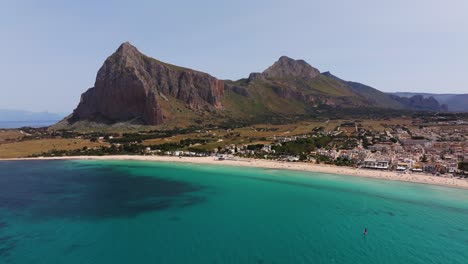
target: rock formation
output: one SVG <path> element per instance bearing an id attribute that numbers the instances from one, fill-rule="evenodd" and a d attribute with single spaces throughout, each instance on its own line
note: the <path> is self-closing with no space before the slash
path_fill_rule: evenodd
<path id="1" fill-rule="evenodd" d="M 446 106 L 440 104 L 433 98 L 418 96 L 407 98 L 387 94 L 367 85 L 342 80 L 328 72 L 322 74 L 316 69 L 303 60 L 295 60 L 285 56 L 280 57 L 276 62 L 261 73 L 251 73 L 249 77 L 235 81 L 221 81 L 205 73 L 165 63 L 144 55 L 129 43 L 123 43 L 114 54 L 108 57 L 98 72 L 94 86 L 82 94 L 80 103 L 71 115 L 57 124 L 55 128 L 65 129 L 86 128 L 90 126 L 99 127 L 127 122 L 130 124 L 179 126 L 210 124 L 221 124 L 227 120 L 236 122 L 251 121 L 265 122 L 264 117 L 269 119 L 296 116 L 326 116 L 328 111 L 332 113 L 343 112 L 352 112 L 351 108 L 362 109 L 390 109 L 428 111 L 446 111 Z"/>
<path id="2" fill-rule="evenodd" d="M 267 79 L 278 78 L 291 78 L 291 77 L 295 78 L 312 79 L 320 75 L 320 71 L 316 69 L 303 60 L 295 60 L 290 58 L 286 56 L 283 56 L 271 66 L 262 73 L 262 76 Z"/>
<path id="3" fill-rule="evenodd" d="M 161 106 L 161 100 L 168 100 L 170 104 L 172 100 L 178 100 L 185 104 L 188 109 L 197 110 L 215 108 L 222 108 L 222 100 L 224 93 L 224 86 L 223 82 L 205 73 L 164 63 L 146 56 L 139 52 L 135 47 L 128 43 L 124 43 L 104 63 L 97 75 L 94 87 L 84 93 L 78 106 L 74 111 L 70 121 L 88 120 L 113 123 L 133 120 L 137 120 L 147 125 L 161 125 L 167 117 L 164 110 Z"/>

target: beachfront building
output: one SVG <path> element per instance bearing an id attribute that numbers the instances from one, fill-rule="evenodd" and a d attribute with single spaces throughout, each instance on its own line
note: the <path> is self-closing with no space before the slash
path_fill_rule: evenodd
<path id="1" fill-rule="evenodd" d="M 375 169 L 384 170 L 388 170 L 390 167 L 390 162 L 385 160 L 367 159 L 363 161 L 362 167 L 364 168 Z"/>
<path id="2" fill-rule="evenodd" d="M 405 171 L 409 169 L 410 165 L 410 164 L 402 162 L 399 162 L 397 165 L 396 170 L 399 171 Z"/>

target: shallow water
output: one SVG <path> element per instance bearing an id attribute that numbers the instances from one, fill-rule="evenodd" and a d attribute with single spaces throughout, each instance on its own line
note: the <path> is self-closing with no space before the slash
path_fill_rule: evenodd
<path id="1" fill-rule="evenodd" d="M 443 187 L 315 173 L 188 164 L 177 164 L 135 161 L 0 161 L 0 263 L 466 263 L 468 256 L 468 191 Z M 369 235 L 362 235 L 366 226 Z"/>

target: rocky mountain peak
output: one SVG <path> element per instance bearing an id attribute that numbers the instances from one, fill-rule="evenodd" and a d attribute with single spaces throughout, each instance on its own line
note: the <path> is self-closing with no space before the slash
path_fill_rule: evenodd
<path id="1" fill-rule="evenodd" d="M 318 70 L 303 60 L 297 60 L 290 58 L 286 56 L 281 56 L 275 63 L 263 72 L 263 75 L 267 78 L 307 78 L 311 79 L 314 78 L 320 74 L 319 70 Z"/>
<path id="2" fill-rule="evenodd" d="M 106 60 L 105 64 L 116 66 L 135 66 L 141 59 L 143 55 L 137 48 L 128 42 L 126 42 L 121 44 L 115 52 Z"/>
<path id="3" fill-rule="evenodd" d="M 111 55 L 110 58 L 137 58 L 141 56 L 142 54 L 137 48 L 128 42 L 124 42 L 126 43 L 122 43 L 114 53 L 114 54 Z"/>
<path id="4" fill-rule="evenodd" d="M 121 44 L 117 50 L 117 52 L 121 52 L 123 53 L 127 52 L 138 51 L 136 47 L 134 46 L 129 42 L 125 42 Z"/>
<path id="5" fill-rule="evenodd" d="M 162 102 L 172 100 L 176 101 L 191 110 L 221 109 L 224 93 L 224 86 L 223 82 L 205 73 L 200 72 L 164 63 L 144 55 L 130 43 L 125 42 L 107 59 L 99 70 L 96 78 L 95 85 L 83 94 L 80 103 L 74 111 L 70 122 L 85 120 L 104 120 L 108 122 L 122 122 L 136 120 L 148 125 L 160 125 L 169 118 L 168 109 L 163 109 Z"/>

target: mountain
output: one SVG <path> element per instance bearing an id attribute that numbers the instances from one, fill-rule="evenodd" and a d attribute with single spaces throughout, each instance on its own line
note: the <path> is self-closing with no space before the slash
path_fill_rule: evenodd
<path id="1" fill-rule="evenodd" d="M 303 60 L 295 60 L 283 55 L 278 61 L 261 73 L 251 73 L 248 78 L 235 81 L 225 81 L 225 96 L 224 105 L 227 112 L 232 112 L 231 116 L 241 116 L 245 118 L 249 118 L 278 115 L 304 115 L 316 112 L 320 108 L 326 107 L 337 108 L 345 108 L 366 107 L 369 103 L 365 98 L 353 92 L 350 88 L 342 83 L 326 76 Z"/>
<path id="2" fill-rule="evenodd" d="M 448 111 L 455 112 L 468 112 L 468 94 L 442 94 L 422 93 L 397 92 L 392 94 L 397 96 L 407 98 L 405 97 L 421 96 L 425 98 L 429 98 L 432 97 L 436 100 L 441 104 L 443 104 L 447 106 Z"/>
<path id="3" fill-rule="evenodd" d="M 440 104 L 433 96 L 428 97 L 424 97 L 420 95 L 416 95 L 409 97 L 402 97 L 394 95 L 391 96 L 397 101 L 400 102 L 405 105 L 406 105 L 412 109 L 416 110 L 425 111 L 448 111 L 447 107 L 448 106 L 444 104 Z"/>
<path id="4" fill-rule="evenodd" d="M 270 118 L 278 118 L 316 115 L 320 113 L 339 111 L 354 112 L 346 109 L 416 109 L 424 100 L 417 100 L 418 104 L 412 105 L 413 101 L 386 94 L 366 85 L 345 81 L 328 73 L 322 73 L 303 60 L 296 60 L 282 55 L 272 66 L 259 73 L 252 73 L 246 78 L 235 81 L 218 79 L 206 73 L 169 64 L 149 57 L 127 42 L 122 44 L 111 56 L 107 58 L 97 74 L 94 86 L 82 94 L 80 102 L 72 114 L 53 127 L 55 129 L 65 128 L 69 129 L 98 128 L 113 126 L 132 126 L 144 125 L 164 127 L 181 127 L 190 125 L 219 124 L 224 122 L 247 121 L 264 122 Z M 439 111 L 440 107 L 431 101 L 431 110 Z"/>
<path id="5" fill-rule="evenodd" d="M 266 79 L 285 79 L 290 78 L 313 79 L 320 75 L 320 71 L 314 68 L 303 60 L 295 60 L 290 58 L 286 56 L 281 56 L 277 62 L 276 62 L 262 73 L 260 74 Z"/>
<path id="6" fill-rule="evenodd" d="M 342 82 L 350 87 L 356 93 L 361 95 L 374 104 L 383 107 L 395 109 L 402 109 L 422 111 L 447 111 L 447 106 L 434 98 L 430 96 L 424 97 L 416 94 L 409 96 L 400 96 L 397 94 L 390 94 L 382 92 L 372 87 L 356 82 L 349 81 L 345 81 L 333 75 L 329 72 L 325 72 L 324 75 L 333 78 Z"/>
<path id="7" fill-rule="evenodd" d="M 71 123 L 82 120 L 109 123 L 125 122 L 131 120 L 148 125 L 159 125 L 171 118 L 171 109 L 178 107 L 171 102 L 182 103 L 185 107 L 193 111 L 218 109 L 222 108 L 221 101 L 223 97 L 224 89 L 223 82 L 205 73 L 168 64 L 145 56 L 129 43 L 123 43 L 104 63 L 97 74 L 95 85 L 84 93 L 79 104 L 69 119 Z"/>

